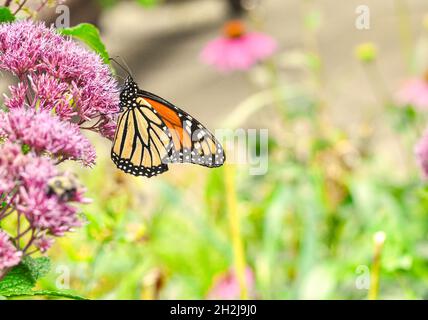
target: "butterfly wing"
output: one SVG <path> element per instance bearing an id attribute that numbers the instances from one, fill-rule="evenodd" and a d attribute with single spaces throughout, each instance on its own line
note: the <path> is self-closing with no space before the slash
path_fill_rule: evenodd
<path id="1" fill-rule="evenodd" d="M 118 168 L 133 175 L 151 177 L 164 172 L 168 170 L 168 166 L 161 160 L 167 156 L 167 152 L 170 148 L 171 140 L 166 126 L 150 106 L 142 105 L 138 105 L 123 112 L 119 118 L 114 141 L 111 153 L 111 158 Z"/>
<path id="2" fill-rule="evenodd" d="M 155 111 L 167 128 L 171 139 L 167 155 L 163 160 L 163 163 L 192 163 L 208 167 L 220 167 L 225 161 L 225 156 L 223 148 L 212 133 L 198 121 L 184 111 L 162 98 L 147 91 L 139 90 L 138 94 L 140 101 L 149 104 Z"/>

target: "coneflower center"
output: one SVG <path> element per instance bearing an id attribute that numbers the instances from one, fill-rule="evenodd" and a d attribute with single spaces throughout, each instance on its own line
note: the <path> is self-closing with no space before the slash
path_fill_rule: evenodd
<path id="1" fill-rule="evenodd" d="M 233 20 L 226 23 L 223 28 L 223 32 L 226 37 L 231 38 L 236 38 L 240 37 L 245 34 L 246 30 L 244 25 L 241 21 L 237 20 Z"/>
<path id="2" fill-rule="evenodd" d="M 424 73 L 424 77 L 423 78 L 428 85 L 428 70 Z"/>

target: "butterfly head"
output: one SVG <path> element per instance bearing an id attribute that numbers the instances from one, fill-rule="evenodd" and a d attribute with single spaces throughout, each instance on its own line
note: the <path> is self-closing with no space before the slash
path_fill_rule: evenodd
<path id="1" fill-rule="evenodd" d="M 121 108 L 123 108 L 127 106 L 127 105 L 131 103 L 128 101 L 131 101 L 136 98 L 138 91 L 138 87 L 137 85 L 131 76 L 128 76 L 126 79 L 121 92 L 120 95 L 120 100 Z"/>

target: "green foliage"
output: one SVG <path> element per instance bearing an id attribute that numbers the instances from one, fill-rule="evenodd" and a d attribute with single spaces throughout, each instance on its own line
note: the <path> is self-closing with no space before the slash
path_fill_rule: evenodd
<path id="1" fill-rule="evenodd" d="M 161 1 L 159 0 L 135 0 L 137 3 L 144 7 L 152 7 L 156 5 Z M 98 0 L 103 7 L 107 8 L 111 7 L 115 5 L 120 1 L 117 0 Z"/>
<path id="2" fill-rule="evenodd" d="M 145 7 L 150 7 L 155 5 L 160 1 L 158 0 L 137 0 L 137 2 L 141 5 Z"/>
<path id="3" fill-rule="evenodd" d="M 59 31 L 64 35 L 68 35 L 80 40 L 90 47 L 93 50 L 100 55 L 104 62 L 104 63 L 108 64 L 110 63 L 108 54 L 105 46 L 101 39 L 99 31 L 95 26 L 89 23 L 82 23 L 74 27 L 59 29 Z"/>
<path id="4" fill-rule="evenodd" d="M 82 300 L 83 298 L 77 295 L 71 293 L 51 290 L 33 290 L 36 285 L 37 281 L 48 273 L 51 265 L 50 260 L 46 257 L 33 258 L 26 256 L 21 263 L 10 270 L 0 282 L 0 296 L 11 298 L 13 297 L 34 296 L 57 297 L 73 299 L 78 300 Z"/>
<path id="5" fill-rule="evenodd" d="M 15 20 L 15 16 L 12 13 L 9 8 L 5 7 L 0 7 L 0 23 L 8 22 L 12 22 Z"/>
<path id="6" fill-rule="evenodd" d="M 21 263 L 17 266 L 11 269 L 6 275 L 0 282 L 0 295 L 8 297 L 13 296 L 17 296 L 31 294 L 33 288 L 36 284 L 37 280 L 48 272 L 50 267 L 50 262 L 48 258 L 43 257 L 34 259 L 30 257 L 25 257 Z"/>
<path id="7" fill-rule="evenodd" d="M 25 144 L 23 144 L 21 148 L 23 154 L 28 154 L 26 153 L 30 152 L 31 149 L 29 145 Z"/>
<path id="8" fill-rule="evenodd" d="M 63 291 L 43 290 L 35 290 L 24 293 L 15 295 L 11 295 L 8 297 L 13 297 L 15 296 L 22 297 L 41 296 L 51 298 L 62 298 L 74 300 L 87 300 L 87 299 L 79 295 Z"/>

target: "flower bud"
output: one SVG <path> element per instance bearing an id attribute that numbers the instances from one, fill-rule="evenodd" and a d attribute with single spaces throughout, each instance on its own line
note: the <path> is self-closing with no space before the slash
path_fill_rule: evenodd
<path id="1" fill-rule="evenodd" d="M 365 43 L 363 43 L 357 46 L 355 50 L 356 57 L 362 62 L 365 63 L 370 63 L 374 61 L 377 57 L 377 48 L 373 43 L 369 42 Z"/>

